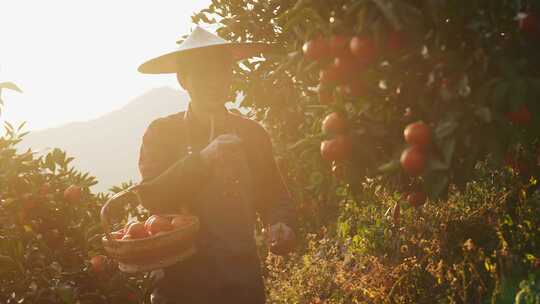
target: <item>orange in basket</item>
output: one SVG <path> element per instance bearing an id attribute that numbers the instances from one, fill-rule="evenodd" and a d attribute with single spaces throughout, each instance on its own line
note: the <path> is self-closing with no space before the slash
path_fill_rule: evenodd
<path id="1" fill-rule="evenodd" d="M 199 221 L 197 217 L 184 214 L 172 214 L 151 216 L 146 223 L 131 223 L 123 230 L 112 232 L 109 220 L 109 209 L 112 202 L 131 192 L 133 186 L 114 195 L 106 202 L 101 211 L 101 222 L 106 235 L 102 239 L 105 250 L 109 256 L 118 262 L 120 270 L 128 273 L 145 272 L 173 265 L 193 255 L 196 251 L 194 244 L 194 238 L 199 229 Z"/>

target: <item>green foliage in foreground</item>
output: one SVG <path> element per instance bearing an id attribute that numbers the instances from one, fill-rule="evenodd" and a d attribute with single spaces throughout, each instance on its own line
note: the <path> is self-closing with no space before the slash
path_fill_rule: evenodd
<path id="1" fill-rule="evenodd" d="M 20 128 L 15 128 L 6 122 L 5 133 L 0 139 L 0 303 L 136 303 L 144 297 L 148 297 L 150 280 L 147 275 L 128 276 L 118 271 L 113 262 L 109 261 L 101 272 L 92 271 L 90 264 L 91 257 L 104 253 L 101 243 L 102 229 L 99 217 L 101 207 L 110 195 L 101 194 L 95 195 L 88 188 L 96 183 L 95 178 L 86 173 L 81 173 L 69 165 L 73 157 L 67 157 L 65 152 L 55 149 L 44 155 L 39 156 L 31 150 L 21 153 L 17 153 L 16 146 L 21 140 Z M 80 199 L 76 202 L 67 200 L 64 196 L 64 190 L 71 185 L 76 185 L 82 188 Z M 132 216 L 143 216 L 134 207 L 128 207 L 125 211 L 129 212 Z M 117 187 L 115 191 L 122 189 Z"/>
<path id="2" fill-rule="evenodd" d="M 271 303 L 515 303 L 539 303 L 540 291 L 540 193 L 534 180 L 524 183 L 510 172 L 491 172 L 478 166 L 479 176 L 469 183 L 463 193 L 453 189 L 448 199 L 436 205 L 430 202 L 420 209 L 411 208 L 405 203 L 400 203 L 399 195 L 386 192 L 373 181 L 364 183 L 362 199 L 355 201 L 344 196 L 339 207 L 341 213 L 335 225 L 331 225 L 314 234 L 309 234 L 305 251 L 287 258 L 271 256 L 267 259 L 269 270 L 268 283 Z M 398 219 L 392 214 L 396 204 L 400 204 L 402 210 Z"/>

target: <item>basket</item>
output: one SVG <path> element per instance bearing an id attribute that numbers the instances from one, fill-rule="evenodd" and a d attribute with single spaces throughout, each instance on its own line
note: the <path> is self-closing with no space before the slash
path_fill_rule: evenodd
<path id="1" fill-rule="evenodd" d="M 119 198 L 129 193 L 132 193 L 133 186 L 116 194 L 109 199 L 101 209 L 101 221 L 105 234 L 102 239 L 103 246 L 108 255 L 118 262 L 119 268 L 122 272 L 131 273 L 142 272 L 146 272 L 161 268 L 167 267 L 186 259 L 195 253 L 194 239 L 195 235 L 199 229 L 199 222 L 198 218 L 194 216 L 184 215 L 189 221 L 186 225 L 171 231 L 162 232 L 156 235 L 140 239 L 119 240 L 115 239 L 111 236 L 111 226 L 108 217 L 110 204 Z M 177 216 L 176 214 L 160 215 L 166 217 L 172 217 Z M 140 202 L 138 195 L 135 195 Z"/>

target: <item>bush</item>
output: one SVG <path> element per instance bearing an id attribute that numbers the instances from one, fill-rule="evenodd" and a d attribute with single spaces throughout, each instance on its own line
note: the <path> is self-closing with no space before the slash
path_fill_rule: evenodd
<path id="1" fill-rule="evenodd" d="M 93 265 L 90 261 L 92 257 L 104 254 L 101 239 L 103 233 L 99 216 L 102 205 L 110 196 L 103 194 L 94 195 L 88 188 L 96 183 L 95 178 L 86 173 L 81 173 L 68 165 L 74 159 L 67 156 L 65 152 L 55 149 L 39 157 L 30 150 L 23 153 L 17 153 L 16 146 L 25 134 L 18 133 L 22 126 L 16 129 L 6 122 L 5 133 L 0 139 L 0 303 L 19 303 L 23 302 L 40 303 L 135 303 L 148 296 L 151 281 L 147 275 L 128 276 L 120 272 L 114 262 L 106 258 Z M 132 216 L 145 216 L 140 211 L 129 206 L 126 211 Z M 118 191 L 129 186 L 125 184 L 112 190 Z"/>
<path id="2" fill-rule="evenodd" d="M 535 179 L 526 184 L 509 171 L 495 172 L 479 166 L 478 170 L 483 171 L 475 180 L 469 183 L 463 193 L 453 188 L 447 201 L 436 204 L 429 202 L 421 208 L 410 207 L 396 194 L 385 191 L 373 181 L 364 183 L 363 194 L 364 200 L 344 200 L 340 205 L 341 215 L 335 224 L 330 223 L 326 232 L 310 235 L 304 253 L 285 258 L 269 256 L 267 260 L 270 271 L 267 281 L 271 303 L 500 303 L 510 303 L 517 297 L 530 301 L 538 296 L 540 268 L 540 217 L 540 196 Z M 402 208 L 397 220 L 392 211 L 396 204 Z M 518 184 L 520 191 L 513 190 Z"/>

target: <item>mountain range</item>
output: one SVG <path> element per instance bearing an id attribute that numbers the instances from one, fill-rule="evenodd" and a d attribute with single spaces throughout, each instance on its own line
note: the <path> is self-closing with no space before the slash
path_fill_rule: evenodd
<path id="1" fill-rule="evenodd" d="M 126 105 L 119 109 L 92 120 L 69 123 L 58 127 L 32 132 L 24 137 L 18 148 L 23 151 L 29 148 L 40 153 L 46 153 L 49 149 L 58 148 L 66 151 L 67 155 L 75 158 L 71 164 L 78 170 L 96 177 L 98 183 L 91 188 L 93 192 L 105 192 L 112 186 L 131 181 L 136 182 L 140 181 L 140 175 L 138 169 L 138 157 L 143 134 L 150 122 L 157 118 L 186 110 L 189 98 L 187 93 L 167 87 L 153 89 L 134 99 Z"/>

